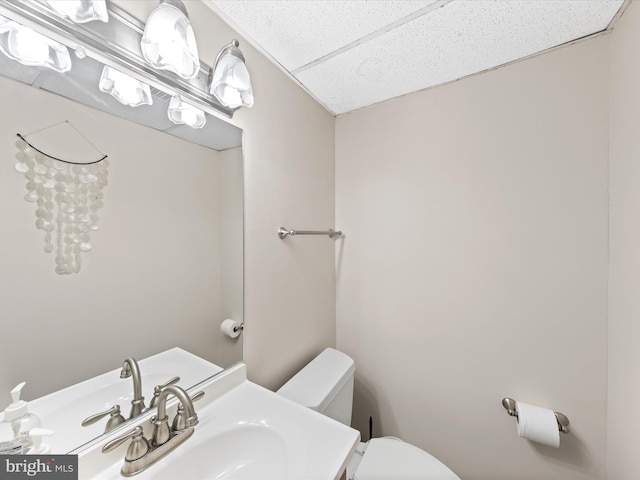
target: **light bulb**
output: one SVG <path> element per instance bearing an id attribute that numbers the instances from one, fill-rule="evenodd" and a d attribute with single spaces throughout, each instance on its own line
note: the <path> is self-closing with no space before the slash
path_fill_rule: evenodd
<path id="1" fill-rule="evenodd" d="M 74 23 L 83 23 L 95 20 L 106 22 L 108 21 L 108 14 L 105 0 L 45 0 L 50 7 L 61 15 L 72 20 Z"/>
<path id="2" fill-rule="evenodd" d="M 99 89 L 104 92 L 110 94 L 120 102 L 125 105 L 134 107 L 142 105 L 152 105 L 153 102 L 149 86 L 125 74 L 107 66 L 104 66 L 100 80 Z"/>
<path id="3" fill-rule="evenodd" d="M 185 7 L 180 0 L 163 0 L 160 4 L 151 14 L 147 20 L 141 42 L 141 49 L 145 60 L 158 69 L 171 71 L 183 78 L 189 79 L 195 77 L 198 73 L 200 64 L 195 36 L 187 15 Z"/>
<path id="4" fill-rule="evenodd" d="M 0 16 L 0 50 L 6 55 L 24 65 L 31 66 L 40 66 L 47 67 L 59 72 L 65 72 L 71 70 L 71 60 L 68 49 L 63 45 L 33 30 L 6 18 Z"/>
<path id="5" fill-rule="evenodd" d="M 205 125 L 206 121 L 205 113 L 201 110 L 184 102 L 181 98 L 174 96 L 171 99 L 167 113 L 170 120 L 177 124 L 185 124 L 197 129 L 201 128 Z"/>
<path id="6" fill-rule="evenodd" d="M 250 107 L 254 102 L 251 82 L 249 73 L 244 61 L 244 57 L 238 47 L 238 42 L 234 39 L 230 44 L 222 49 L 214 66 L 214 70 L 211 79 L 209 90 L 222 104 L 230 108 L 237 108 L 241 106 Z"/>

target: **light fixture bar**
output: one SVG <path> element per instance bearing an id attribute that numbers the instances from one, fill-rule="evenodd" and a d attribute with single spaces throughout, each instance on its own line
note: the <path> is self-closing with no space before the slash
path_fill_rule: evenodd
<path id="1" fill-rule="evenodd" d="M 223 105 L 208 91 L 209 67 L 201 61 L 199 74 L 192 79 L 183 79 L 169 72 L 154 69 L 145 61 L 140 48 L 140 43 L 144 30 L 144 24 L 111 2 L 107 2 L 109 23 L 91 22 L 83 24 L 76 24 L 52 10 L 42 1 L 13 0 L 10 2 L 0 1 L 0 14 L 65 45 L 72 50 L 80 52 L 108 66 L 118 70 L 169 95 L 176 96 L 212 115 L 232 118 L 234 110 Z"/>

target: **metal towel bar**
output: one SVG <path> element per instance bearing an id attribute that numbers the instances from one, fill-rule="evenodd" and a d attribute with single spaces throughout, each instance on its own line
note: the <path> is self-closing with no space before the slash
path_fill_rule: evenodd
<path id="1" fill-rule="evenodd" d="M 279 238 L 282 239 L 286 238 L 289 235 L 293 236 L 296 235 L 327 235 L 331 238 L 341 237 L 343 235 L 342 231 L 335 231 L 331 229 L 327 231 L 314 231 L 298 230 L 294 230 L 288 229 L 284 227 L 280 227 L 277 233 Z"/>

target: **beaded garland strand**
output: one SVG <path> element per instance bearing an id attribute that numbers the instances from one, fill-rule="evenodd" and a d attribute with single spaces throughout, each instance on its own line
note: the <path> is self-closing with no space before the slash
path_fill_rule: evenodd
<path id="1" fill-rule="evenodd" d="M 99 229 L 99 217 L 97 212 L 103 207 L 103 189 L 108 183 L 108 161 L 105 156 L 99 161 L 88 164 L 77 164 L 54 158 L 45 154 L 29 144 L 22 136 L 18 134 L 19 138 L 15 144 L 17 148 L 15 169 L 27 178 L 25 200 L 36 203 L 36 228 L 45 232 L 44 251 L 48 253 L 55 251 L 55 272 L 59 274 L 79 273 L 82 264 L 81 253 L 90 251 L 92 247 L 90 233 Z M 55 246 L 53 237 L 55 232 Z"/>

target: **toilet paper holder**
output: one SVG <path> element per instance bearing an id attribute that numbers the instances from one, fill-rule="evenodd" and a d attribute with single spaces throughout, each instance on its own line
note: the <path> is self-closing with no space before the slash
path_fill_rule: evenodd
<path id="1" fill-rule="evenodd" d="M 558 428 L 561 433 L 569 433 L 570 429 L 569 430 L 570 422 L 568 417 L 563 414 L 558 412 L 554 412 L 555 417 L 558 424 Z M 518 419 L 518 413 L 516 409 L 516 402 L 513 398 L 506 397 L 502 399 L 502 405 L 507 411 L 510 416 L 514 416 Z"/>

